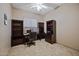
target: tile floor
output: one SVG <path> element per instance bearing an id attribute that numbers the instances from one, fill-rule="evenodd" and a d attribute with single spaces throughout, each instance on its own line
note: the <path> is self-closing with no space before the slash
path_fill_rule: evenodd
<path id="1" fill-rule="evenodd" d="M 54 44 L 50 44 L 46 42 L 45 42 L 44 38 L 43 40 L 39 41 L 41 40 L 34 41 L 36 42 L 36 45 L 35 46 L 27 47 L 27 45 L 19 45 L 11 48 L 8 55 L 11 56 L 79 56 L 79 52 L 72 49 L 64 46 L 56 43 Z"/>

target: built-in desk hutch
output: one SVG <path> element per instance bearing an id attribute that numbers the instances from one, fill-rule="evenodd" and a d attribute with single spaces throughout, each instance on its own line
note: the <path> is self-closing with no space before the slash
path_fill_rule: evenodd
<path id="1" fill-rule="evenodd" d="M 44 27 L 44 23 L 42 22 L 38 22 L 38 27 L 39 31 L 38 35 L 38 39 L 40 39 L 40 40 L 45 38 Z"/>
<path id="2" fill-rule="evenodd" d="M 55 43 L 56 42 L 56 21 L 52 20 L 46 22 L 46 25 L 47 25 L 47 33 L 46 34 L 44 33 L 44 23 L 43 22 L 40 22 L 38 23 L 39 33 L 38 33 L 38 36 L 36 32 L 33 32 L 32 37 L 37 37 L 36 41 L 38 39 L 42 39 L 45 38 L 45 41 L 46 41 L 52 44 L 52 43 Z M 12 29 L 12 35 L 11 35 L 11 46 L 15 46 L 15 45 L 24 44 L 26 42 L 24 38 L 24 35 L 23 35 L 23 20 L 12 20 L 12 23 L 11 24 L 12 24 L 12 28 L 11 29 Z M 32 28 L 33 29 L 33 28 Z M 34 29 L 35 29 L 35 28 Z M 32 30 L 33 31 L 33 30 Z M 34 39 L 35 39 L 35 38 Z"/>
<path id="3" fill-rule="evenodd" d="M 46 22 L 47 31 L 45 40 L 50 43 L 52 44 L 56 42 L 56 21 L 55 20 L 51 20 Z"/>
<path id="4" fill-rule="evenodd" d="M 11 46 L 15 46 L 16 45 L 24 43 L 23 42 L 23 21 L 21 20 L 12 20 L 12 28 L 10 29 L 12 29 L 11 42 Z"/>

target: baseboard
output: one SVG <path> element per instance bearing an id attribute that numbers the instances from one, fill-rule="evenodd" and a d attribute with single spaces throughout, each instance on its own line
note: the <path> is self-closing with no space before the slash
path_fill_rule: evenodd
<path id="1" fill-rule="evenodd" d="M 57 43 L 59 44 L 69 48 L 75 50 L 79 52 L 79 50 L 68 46 L 61 43 Z"/>

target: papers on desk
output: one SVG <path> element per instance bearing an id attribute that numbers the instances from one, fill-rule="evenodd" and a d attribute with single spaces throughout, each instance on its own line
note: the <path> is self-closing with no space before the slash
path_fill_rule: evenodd
<path id="1" fill-rule="evenodd" d="M 24 33 L 24 35 L 29 35 L 29 33 Z"/>

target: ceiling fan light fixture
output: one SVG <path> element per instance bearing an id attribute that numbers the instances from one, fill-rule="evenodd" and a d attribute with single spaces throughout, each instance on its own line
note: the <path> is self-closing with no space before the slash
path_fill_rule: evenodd
<path id="1" fill-rule="evenodd" d="M 39 11 L 44 8 L 45 8 L 46 10 L 47 6 L 45 6 L 41 3 L 37 3 L 30 8 L 36 8 L 37 10 L 38 11 Z"/>

